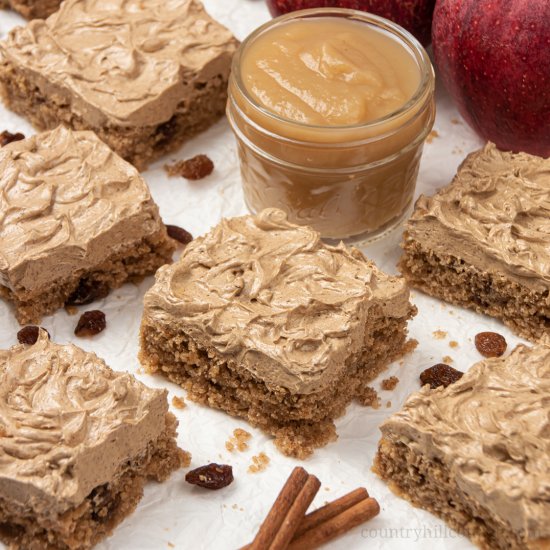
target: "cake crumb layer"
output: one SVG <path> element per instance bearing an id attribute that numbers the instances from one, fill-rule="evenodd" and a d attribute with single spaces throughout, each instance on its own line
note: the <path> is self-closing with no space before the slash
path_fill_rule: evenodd
<path id="1" fill-rule="evenodd" d="M 550 160 L 526 154 L 500 151 L 490 142 L 481 150 L 470 154 L 460 167 L 452 183 L 440 190 L 432 197 L 421 196 L 417 201 L 413 215 L 407 224 L 403 245 L 404 253 L 400 263 L 401 272 L 411 285 L 435 297 L 500 319 L 518 334 L 535 342 L 550 334 L 550 233 L 547 228 L 550 215 Z"/>
<path id="2" fill-rule="evenodd" d="M 548 495 L 548 458 L 550 451 L 550 409 L 547 397 L 550 392 L 550 347 L 540 346 L 532 348 L 520 344 L 508 357 L 487 359 L 475 365 L 458 380 L 445 388 L 431 389 L 428 385 L 409 397 L 401 411 L 395 414 L 381 425 L 382 437 L 373 468 L 397 494 L 441 517 L 453 528 L 471 538 L 474 543 L 485 549 L 520 550 L 547 548 L 550 541 L 550 499 Z"/>
<path id="3" fill-rule="evenodd" d="M 45 19 L 59 9 L 62 0 L 0 0 L 0 8 L 11 9 L 15 11 L 28 20 L 37 19 Z"/>
<path id="4" fill-rule="evenodd" d="M 57 12 L 47 19 L 31 21 L 27 26 L 14 28 L 0 45 L 0 89 L 7 107 L 29 119 L 39 130 L 51 129 L 62 123 L 76 130 L 92 130 L 119 155 L 141 169 L 160 156 L 179 147 L 183 142 L 209 126 L 223 114 L 227 97 L 227 84 L 232 56 L 238 43 L 229 31 L 210 17 L 199 0 L 65 0 Z"/>
<path id="5" fill-rule="evenodd" d="M 152 372 L 159 372 L 186 388 L 190 398 L 243 418 L 274 436 L 276 445 L 286 454 L 304 458 L 315 448 L 336 439 L 333 419 L 344 413 L 346 407 L 354 398 L 365 405 L 373 404 L 377 393 L 368 385 L 387 365 L 410 349 L 406 336 L 407 321 L 417 312 L 408 300 L 408 290 L 403 280 L 383 274 L 357 250 L 325 245 L 313 229 L 290 224 L 282 211 L 271 209 L 256 215 L 224 220 L 209 233 L 189 243 L 176 265 L 159 269 L 154 287 L 146 294 L 142 323 L 140 360 Z"/>
<path id="6" fill-rule="evenodd" d="M 175 443 L 177 420 L 168 410 L 167 391 L 149 389 L 127 373 L 115 373 L 98 357 L 72 345 L 59 345 L 50 341 L 44 330 L 34 345 L 19 345 L 0 352 L 0 372 L 2 376 L 0 396 L 0 539 L 14 548 L 24 550 L 89 548 L 109 534 L 116 525 L 132 512 L 141 498 L 147 478 L 162 481 L 185 463 L 185 456 Z"/>
<path id="7" fill-rule="evenodd" d="M 146 183 L 136 169 L 115 154 L 91 132 L 75 132 L 60 126 L 54 130 L 11 143 L 0 149 L 0 295 L 14 302 L 18 319 L 21 323 L 38 323 L 41 317 L 71 303 L 84 304 L 106 296 L 110 289 L 118 287 L 128 280 L 154 273 L 159 266 L 171 261 L 175 245 L 168 235 Z"/>

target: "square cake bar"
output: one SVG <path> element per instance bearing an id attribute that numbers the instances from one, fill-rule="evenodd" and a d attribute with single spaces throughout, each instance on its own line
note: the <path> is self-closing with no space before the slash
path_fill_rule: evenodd
<path id="1" fill-rule="evenodd" d="M 119 287 L 128 280 L 154 273 L 159 266 L 170 261 L 176 245 L 168 235 L 146 184 L 135 168 L 115 154 L 91 132 L 76 132 L 60 127 L 52 131 L 11 143 L 0 149 L 0 295 L 13 302 L 19 323 L 38 323 L 42 317 L 67 304 L 74 305 L 89 303 L 95 299 L 105 297 L 110 289 Z"/>
<path id="2" fill-rule="evenodd" d="M 34 20 L 25 27 L 14 28 L 0 46 L 0 91 L 7 106 L 28 119 L 40 130 L 52 129 L 62 123 L 75 130 L 92 130 L 119 155 L 141 169 L 162 155 L 179 147 L 183 142 L 209 126 L 223 115 L 227 98 L 227 86 L 232 56 L 238 44 L 230 32 L 207 14 L 199 0 L 66 0 L 58 11 L 46 20 Z"/>
<path id="3" fill-rule="evenodd" d="M 149 389 L 128 373 L 115 373 L 98 357 L 72 345 L 58 345 L 49 341 L 47 333 L 42 330 L 35 345 L 18 345 L 0 353 L 0 540 L 17 550 L 86 550 L 113 531 L 115 526 L 133 511 L 141 498 L 147 478 L 163 482 L 173 471 L 187 464 L 188 457 L 175 443 L 177 420 L 168 410 L 166 390 Z"/>
<path id="4" fill-rule="evenodd" d="M 500 151 L 490 142 L 485 148 L 468 156 L 459 169 L 452 183 L 431 197 L 421 196 L 416 203 L 415 210 L 407 225 L 403 244 L 404 252 L 400 265 L 403 274 L 410 284 L 428 294 L 456 305 L 464 306 L 500 319 L 518 334 L 532 341 L 538 341 L 544 336 L 550 336 L 550 160 L 522 153 L 518 154 Z"/>
<path id="5" fill-rule="evenodd" d="M 27 19 L 43 19 L 54 13 L 59 7 L 62 0 L 0 0 L 0 8 L 8 8 L 14 10 Z"/>
<path id="6" fill-rule="evenodd" d="M 417 312 L 409 302 L 409 292 L 403 279 L 388 276 L 379 270 L 358 251 L 344 246 L 333 247 L 323 244 L 318 233 L 311 228 L 290 224 L 281 210 L 268 209 L 255 216 L 247 216 L 224 220 L 207 234 L 188 245 L 177 264 L 159 269 L 155 284 L 145 296 L 141 335 L 140 360 L 152 372 L 159 372 L 186 388 L 190 398 L 244 419 L 275 436 L 275 443 L 283 453 L 302 458 L 336 437 L 334 419 L 344 413 L 347 405 L 355 399 L 366 405 L 374 403 L 376 392 L 367 384 L 389 364 L 412 347 L 407 341 L 407 321 Z"/>
<path id="7" fill-rule="evenodd" d="M 458 381 L 445 388 L 432 389 L 427 385 L 407 399 L 402 409 L 381 425 L 382 436 L 373 470 L 388 482 L 393 492 L 445 520 L 450 527 L 467 536 L 483 550 L 550 550 L 550 347 L 541 345 L 533 349 L 520 344 L 508 357 L 485 360 L 475 365 Z"/>

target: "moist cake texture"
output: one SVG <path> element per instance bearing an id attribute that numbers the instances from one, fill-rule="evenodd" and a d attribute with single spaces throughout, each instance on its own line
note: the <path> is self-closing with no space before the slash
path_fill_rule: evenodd
<path id="1" fill-rule="evenodd" d="M 224 220 L 207 234 L 189 244 L 176 264 L 158 270 L 155 285 L 145 296 L 141 335 L 141 361 L 152 372 L 158 371 L 187 389 L 191 398 L 245 419 L 274 435 L 279 449 L 289 455 L 305 457 L 315 448 L 335 438 L 334 418 L 342 414 L 353 398 L 370 405 L 377 395 L 368 384 L 387 364 L 407 351 L 412 344 L 406 342 L 406 323 L 416 311 L 408 301 L 409 293 L 403 279 L 388 276 L 380 271 L 357 250 L 324 245 L 314 229 L 289 224 L 283 211 L 269 208 L 258 215 Z"/>
<path id="2" fill-rule="evenodd" d="M 58 11 L 46 20 L 36 20 L 12 30 L 5 41 L 0 42 L 0 85 L 6 106 L 28 118 L 38 129 L 51 129 L 62 123 L 76 130 L 92 130 L 118 154 L 141 169 L 159 156 L 180 146 L 182 142 L 208 127 L 223 114 L 227 97 L 226 89 L 231 59 L 238 43 L 227 29 L 210 18 L 199 0 L 66 0 Z"/>
<path id="3" fill-rule="evenodd" d="M 0 352 L 0 530 L 0 539 L 13 548 L 23 550 L 86 549 L 109 534 L 115 526 L 134 510 L 142 495 L 144 484 L 148 478 L 162 481 L 184 464 L 185 455 L 177 446 L 175 439 L 177 420 L 168 410 L 167 391 L 147 388 L 128 373 L 115 373 L 98 357 L 72 345 L 60 345 L 50 342 L 45 330 L 41 332 L 35 345 L 19 345 Z"/>
<path id="4" fill-rule="evenodd" d="M 485 148 L 467 157 L 452 183 L 431 197 L 420 196 L 407 226 L 403 245 L 404 253 L 400 266 L 404 276 L 412 285 L 433 296 L 499 318 L 520 335 L 533 341 L 538 341 L 545 335 L 550 335 L 550 160 L 522 153 L 517 154 L 500 151 L 490 142 Z"/>
<path id="5" fill-rule="evenodd" d="M 42 316 L 51 313 L 69 301 L 86 303 L 96 296 L 105 296 L 109 289 L 118 287 L 129 279 L 154 273 L 159 266 L 171 261 L 174 243 L 168 236 L 147 186 L 135 168 L 117 156 L 91 132 L 76 132 L 60 127 L 52 131 L 9 144 L 0 149 L 0 294 L 14 302 L 19 323 L 38 322 Z"/>
<path id="6" fill-rule="evenodd" d="M 59 7 L 62 0 L 0 0 L 0 8 L 9 8 L 17 12 L 27 19 L 43 19 L 54 13 Z"/>
<path id="7" fill-rule="evenodd" d="M 427 385 L 408 398 L 402 410 L 381 425 L 382 437 L 373 468 L 397 494 L 441 517 L 453 528 L 467 536 L 481 548 L 495 550 L 550 549 L 550 481 L 548 459 L 550 452 L 550 347 L 542 346 L 530 348 L 520 344 L 507 358 L 489 359 L 476 364 L 458 381 L 445 388 L 432 389 Z"/>

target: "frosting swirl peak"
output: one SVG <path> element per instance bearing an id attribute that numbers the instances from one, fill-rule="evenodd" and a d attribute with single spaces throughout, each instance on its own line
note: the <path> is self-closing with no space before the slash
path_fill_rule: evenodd
<path id="1" fill-rule="evenodd" d="M 162 226 L 157 207 L 151 196 L 147 185 L 135 168 L 112 152 L 93 132 L 74 132 L 63 127 L 12 143 L 0 149 L 0 284 L 18 290 L 40 289 L 51 284 L 51 280 L 72 277 L 76 270 L 88 270 L 106 259 L 112 252 L 114 246 L 136 242 L 159 231 Z"/>
<path id="2" fill-rule="evenodd" d="M 34 502 L 60 510 L 81 502 L 93 488 L 108 481 L 123 460 L 135 454 L 164 429 L 163 417 L 167 410 L 166 392 L 147 388 L 128 373 L 115 373 L 97 356 L 72 345 L 63 346 L 51 342 L 45 332 L 41 331 L 38 341 L 32 346 L 19 345 L 0 353 L 0 487 L 17 501 L 30 493 Z"/>
<path id="3" fill-rule="evenodd" d="M 381 272 L 358 251 L 341 245 L 336 247 L 325 245 L 316 230 L 291 224 L 281 210 L 267 209 L 258 215 L 225 219 L 208 233 L 189 244 L 176 264 L 163 267 L 157 272 L 156 284 L 145 296 L 145 315 L 154 322 L 183 324 L 182 329 L 206 348 L 213 346 L 220 354 L 235 360 L 271 387 L 283 387 L 298 394 L 320 391 L 338 374 L 348 356 L 363 347 L 367 318 L 374 316 L 406 317 L 410 310 L 406 285 L 402 279 L 388 276 Z"/>
<path id="4" fill-rule="evenodd" d="M 485 148 L 468 156 L 460 168 L 453 182 L 439 191 L 432 197 L 421 196 L 418 200 L 415 211 L 408 224 L 408 232 L 413 238 L 420 233 L 430 249 L 446 254 L 452 241 L 453 254 L 477 266 L 483 266 L 488 270 L 499 272 L 505 269 L 510 277 L 525 285 L 542 292 L 547 291 L 550 281 L 550 160 L 523 153 L 500 152 L 491 142 Z"/>
<path id="5" fill-rule="evenodd" d="M 550 537 L 550 482 L 548 458 L 550 451 L 550 347 L 540 346 L 533 348 L 520 345 L 508 357 L 485 360 L 475 365 L 458 381 L 446 388 L 431 390 L 428 385 L 409 397 L 402 410 L 391 417 L 381 427 L 382 433 L 391 438 L 398 437 L 418 453 L 443 461 L 462 491 L 509 523 L 521 538 L 542 539 Z"/>
<path id="6" fill-rule="evenodd" d="M 58 11 L 45 20 L 36 20 L 12 30 L 5 42 L 0 43 L 0 59 L 4 56 L 15 63 L 19 69 L 29 73 L 45 95 L 55 97 L 58 102 L 70 103 L 71 111 L 93 126 L 103 126 L 108 123 L 124 126 L 158 125 L 169 120 L 186 97 L 190 97 L 194 89 L 221 73 L 226 73 L 237 42 L 227 29 L 209 17 L 199 0 L 65 0 Z"/>

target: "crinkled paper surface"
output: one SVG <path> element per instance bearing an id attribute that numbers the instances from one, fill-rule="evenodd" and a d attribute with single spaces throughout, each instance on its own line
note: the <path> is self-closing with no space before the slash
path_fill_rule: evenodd
<path id="1" fill-rule="evenodd" d="M 381 406 L 378 410 L 352 405 L 345 416 L 337 421 L 338 441 L 317 451 L 314 456 L 301 464 L 322 481 L 322 487 L 314 502 L 316 507 L 364 485 L 382 506 L 378 517 L 330 545 L 334 549 L 409 550 L 429 548 L 435 550 L 464 550 L 474 547 L 467 540 L 449 529 L 438 519 L 396 497 L 370 470 L 379 437 L 378 426 L 387 416 L 398 409 L 410 393 L 419 389 L 418 373 L 435 363 L 449 361 L 463 371 L 481 359 L 473 344 L 474 334 L 486 330 L 496 330 L 506 337 L 510 349 L 519 341 L 499 322 L 412 292 L 412 299 L 420 312 L 410 326 L 411 336 L 419 341 L 418 348 L 401 363 L 394 364 L 373 383 L 378 389 L 382 379 L 394 374 L 401 380 L 394 391 L 380 391 Z M 233 465 L 235 482 L 223 490 L 212 492 L 193 487 L 184 482 L 185 471 L 180 471 L 164 484 L 149 484 L 138 508 L 98 550 L 197 549 L 223 549 L 238 548 L 251 540 L 293 466 L 300 463 L 279 454 L 268 437 L 239 420 L 199 405 L 188 403 L 184 410 L 172 409 L 179 419 L 179 445 L 192 453 L 192 468 L 211 462 L 227 463 Z M 225 120 L 182 148 L 178 153 L 160 161 L 144 174 L 166 223 L 180 225 L 197 236 L 205 232 L 222 218 L 246 213 L 243 202 L 234 140 Z M 151 277 L 136 286 L 128 284 L 104 300 L 81 309 L 101 309 L 107 314 L 108 327 L 103 333 L 91 339 L 79 339 L 72 334 L 79 316 L 70 316 L 63 310 L 43 320 L 43 324 L 57 342 L 72 342 L 103 357 L 112 368 L 133 372 L 148 385 L 168 388 L 171 397 L 186 395 L 182 389 L 157 377 L 140 373 L 137 359 L 138 335 L 143 295 L 153 282 Z M 434 132 L 426 145 L 416 193 L 429 193 L 449 182 L 465 155 L 483 144 L 463 122 L 440 85 L 437 94 L 438 112 Z M 262 0 L 204 0 L 209 12 L 228 27 L 241 39 L 270 17 Z M 162 167 L 172 159 L 186 158 L 206 152 L 215 162 L 215 172 L 205 180 L 192 182 L 179 178 L 168 178 Z M 399 252 L 399 231 L 364 251 L 384 269 L 394 274 Z M 0 302 L 0 348 L 13 346 L 19 328 L 8 306 Z M 29 136 L 34 131 L 26 121 L 0 107 L 0 130 L 21 131 Z M 229 453 L 225 443 L 238 426 L 252 433 L 249 451 Z M 264 451 L 271 460 L 262 473 L 247 473 L 252 457 Z M 3 10 L 0 14 L 0 38 L 23 19 Z M 450 347 L 453 340 L 459 347 Z"/>

